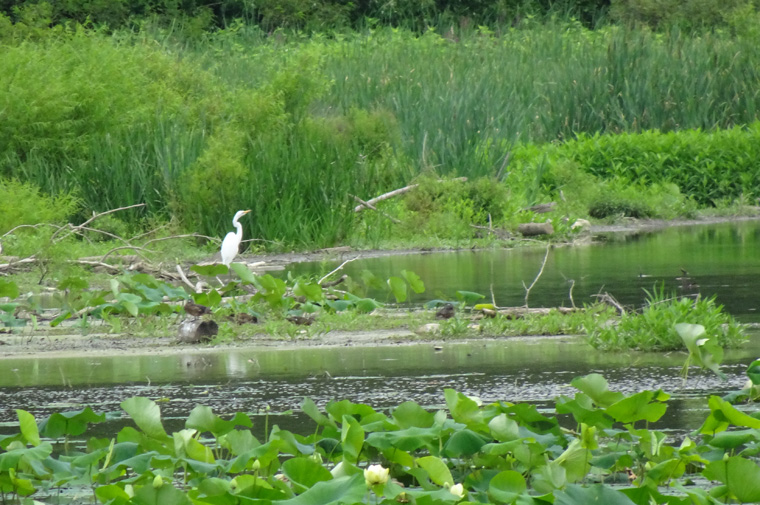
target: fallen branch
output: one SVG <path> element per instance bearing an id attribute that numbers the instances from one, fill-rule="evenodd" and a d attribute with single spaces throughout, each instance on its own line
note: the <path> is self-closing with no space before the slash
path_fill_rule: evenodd
<path id="1" fill-rule="evenodd" d="M 379 213 L 393 222 L 397 224 L 401 224 L 401 221 L 395 218 L 380 210 L 371 203 L 365 201 L 354 195 L 350 195 L 357 201 L 361 203 L 362 205 L 375 211 Z"/>
<path id="2" fill-rule="evenodd" d="M 544 270 L 549 254 L 550 249 L 550 245 L 547 245 L 546 252 L 544 257 L 539 271 L 530 286 L 526 286 L 524 282 L 522 283 L 524 288 L 526 291 L 524 302 L 524 307 L 528 309 L 528 301 L 530 292 L 537 282 L 541 276 Z"/>
<path id="3" fill-rule="evenodd" d="M 341 277 L 334 281 L 324 282 L 319 285 L 323 288 L 327 288 L 336 286 L 345 281 L 348 277 L 348 276 L 344 274 Z"/>
<path id="4" fill-rule="evenodd" d="M 121 268 L 99 261 L 93 261 L 83 260 L 70 260 L 70 263 L 87 266 L 94 266 L 92 267 L 98 266 L 115 273 L 121 273 Z"/>
<path id="5" fill-rule="evenodd" d="M 58 239 L 60 241 L 67 237 L 72 233 L 77 233 L 81 230 L 85 228 L 88 224 L 101 217 L 105 215 L 124 210 L 140 207 L 143 207 L 147 204 L 142 203 L 134 205 L 113 209 L 99 213 L 94 215 L 83 223 L 76 226 L 62 227 L 52 235 L 50 239 L 54 244 L 56 241 L 56 236 L 64 229 L 70 229 L 72 232 Z"/>
<path id="6" fill-rule="evenodd" d="M 397 189 L 383 194 L 377 197 L 371 199 L 359 205 L 354 208 L 354 212 L 359 212 L 368 207 L 366 204 L 374 205 L 378 202 L 391 198 L 409 191 L 419 186 L 419 184 L 413 184 L 408 186 Z M 449 180 L 454 181 L 462 182 L 467 181 L 467 177 L 460 177 Z M 440 180 L 437 182 L 444 182 L 444 180 Z"/>
<path id="7" fill-rule="evenodd" d="M 608 304 L 615 308 L 622 316 L 626 311 L 614 297 L 608 293 L 604 292 L 606 293 L 592 295 L 590 296 L 597 298 L 599 302 Z"/>
<path id="8" fill-rule="evenodd" d="M 361 254 L 353 258 L 346 260 L 342 263 L 336 268 L 321 278 L 318 282 L 320 285 L 333 274 L 340 270 L 347 264 L 360 258 Z"/>

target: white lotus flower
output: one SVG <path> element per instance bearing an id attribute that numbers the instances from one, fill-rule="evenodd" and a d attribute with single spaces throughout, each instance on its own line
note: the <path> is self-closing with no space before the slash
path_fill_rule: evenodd
<path id="1" fill-rule="evenodd" d="M 464 494 L 465 494 L 463 486 L 460 482 L 459 484 L 455 484 L 449 487 L 448 489 L 450 493 L 456 496 L 460 499 L 464 498 Z"/>
<path id="2" fill-rule="evenodd" d="M 389 469 L 385 468 L 380 465 L 371 465 L 366 469 L 364 471 L 364 475 L 365 481 L 368 486 L 371 486 L 379 484 L 384 484 L 388 481 L 389 475 Z"/>

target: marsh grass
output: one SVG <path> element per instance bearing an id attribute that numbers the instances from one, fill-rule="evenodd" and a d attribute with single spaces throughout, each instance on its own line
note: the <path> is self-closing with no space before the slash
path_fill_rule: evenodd
<path id="1" fill-rule="evenodd" d="M 715 298 L 678 296 L 666 293 L 663 286 L 655 286 L 652 291 L 646 291 L 647 297 L 646 305 L 638 312 L 623 314 L 616 325 L 602 319 L 590 320 L 587 329 L 588 341 L 594 347 L 608 350 L 633 349 L 648 351 L 660 351 L 684 349 L 684 342 L 676 330 L 676 324 L 681 323 L 698 324 L 704 326 L 706 338 L 715 338 L 718 345 L 723 348 L 737 347 L 747 340 L 741 324 L 723 310 L 723 306 L 716 303 Z"/>
<path id="2" fill-rule="evenodd" d="M 549 185 L 558 158 L 530 146 L 578 140 L 562 158 L 592 171 L 592 184 L 617 177 L 621 188 L 632 178 L 643 183 L 675 183 L 685 199 L 692 196 L 702 205 L 760 195 L 754 171 L 747 171 L 742 149 L 753 142 L 757 128 L 736 129 L 727 137 L 713 131 L 757 121 L 757 82 L 760 59 L 754 39 L 719 33 L 692 36 L 676 30 L 657 34 L 612 27 L 591 31 L 572 21 L 555 21 L 519 29 L 456 28 L 443 34 L 430 30 L 423 34 L 385 28 L 329 37 L 280 32 L 267 36 L 257 29 L 239 25 L 181 44 L 171 34 L 63 32 L 42 41 L 8 45 L 0 62 L 0 86 L 7 90 L 0 125 L 0 175 L 31 182 L 47 193 L 79 198 L 82 215 L 139 202 L 147 207 L 124 216 L 133 225 L 147 218 L 176 219 L 187 229 L 218 237 L 229 231 L 231 215 L 238 209 L 253 208 L 252 218 L 244 222 L 247 236 L 264 239 L 263 246 L 321 247 L 349 239 L 379 243 L 396 233 L 396 227 L 377 223 L 377 216 L 356 219 L 352 194 L 366 199 L 410 183 L 420 177 L 463 176 L 506 187 L 508 205 L 485 206 L 469 194 L 469 202 L 441 206 L 427 233 L 430 237 L 450 240 L 434 224 L 503 217 L 502 225 L 510 224 L 515 209 L 557 197 L 558 187 Z M 662 146 L 675 141 L 659 132 L 675 131 L 691 147 L 709 139 L 709 150 L 685 149 L 674 160 L 694 155 L 701 160 L 696 173 L 673 163 L 649 163 L 667 157 Z M 595 156 L 593 147 L 624 131 L 634 135 Z M 473 238 L 467 226 L 452 229 L 459 241 Z M 683 199 L 677 196 L 668 213 L 684 212 Z M 698 128 L 704 131 L 685 134 L 680 130 Z"/>

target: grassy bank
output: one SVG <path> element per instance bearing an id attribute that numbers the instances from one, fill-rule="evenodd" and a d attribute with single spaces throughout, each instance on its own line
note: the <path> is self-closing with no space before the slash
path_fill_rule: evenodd
<path id="1" fill-rule="evenodd" d="M 399 238 L 424 237 L 428 240 L 469 240 L 478 232 L 470 224 L 508 229 L 537 217 L 519 210 L 537 203 L 561 201 L 553 217 L 668 217 L 692 215 L 700 208 L 754 201 L 760 194 L 756 165 L 759 55 L 753 37 L 726 34 L 690 35 L 676 30 L 657 34 L 612 27 L 592 31 L 570 21 L 494 32 L 485 29 L 423 34 L 387 29 L 329 37 L 278 32 L 270 36 L 242 25 L 222 30 L 199 41 L 179 43 L 169 35 L 51 30 L 25 42 L 7 41 L 0 67 L 0 86 L 5 90 L 0 116 L 0 174 L 5 182 L 14 178 L 68 203 L 59 207 L 59 220 L 83 220 L 94 213 L 143 202 L 145 206 L 114 215 L 114 229 L 136 232 L 171 220 L 177 229 L 220 237 L 229 230 L 231 215 L 239 208 L 254 209 L 244 232 L 269 249 L 326 247 L 342 243 L 370 246 Z M 380 207 L 399 222 L 371 213 L 355 214 L 353 194 L 364 199 L 419 181 L 419 188 Z M 6 221 L 5 228 L 38 222 L 32 213 Z M 468 176 L 467 184 L 438 185 L 438 178 Z"/>

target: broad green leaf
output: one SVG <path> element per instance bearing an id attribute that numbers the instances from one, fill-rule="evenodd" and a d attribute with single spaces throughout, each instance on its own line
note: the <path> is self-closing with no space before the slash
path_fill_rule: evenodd
<path id="1" fill-rule="evenodd" d="M 452 418 L 454 421 L 465 424 L 472 429 L 478 431 L 487 431 L 487 426 L 484 420 L 483 413 L 476 402 L 467 396 L 452 389 L 446 388 L 444 391 L 445 400 Z"/>
<path id="2" fill-rule="evenodd" d="M 489 484 L 488 494 L 498 502 L 509 503 L 513 503 L 520 494 L 526 493 L 527 489 L 527 485 L 524 476 L 518 472 L 511 470 L 507 470 L 496 474 L 491 480 Z"/>
<path id="3" fill-rule="evenodd" d="M 434 414 L 426 411 L 418 403 L 411 401 L 405 401 L 392 410 L 392 416 L 401 428 L 418 427 L 426 428 L 432 426 L 434 421 Z"/>
<path id="4" fill-rule="evenodd" d="M 229 268 L 222 264 L 210 264 L 208 265 L 194 265 L 190 267 L 190 270 L 201 275 L 213 277 L 219 275 L 224 275 L 229 273 Z"/>
<path id="5" fill-rule="evenodd" d="M 28 444 L 35 446 L 39 445 L 41 441 L 37 424 L 34 416 L 25 410 L 17 409 L 16 411 L 19 421 L 20 429 L 21 433 Z"/>
<path id="6" fill-rule="evenodd" d="M 120 486 L 115 484 L 108 484 L 106 485 L 100 485 L 95 488 L 95 494 L 100 502 L 115 505 L 121 505 L 129 503 L 130 498 L 129 494 Z"/>
<path id="7" fill-rule="evenodd" d="M 506 442 L 520 438 L 519 430 L 519 426 L 517 422 L 509 418 L 505 413 L 502 413 L 490 420 L 488 424 L 491 435 L 497 440 L 501 442 Z"/>
<path id="8" fill-rule="evenodd" d="M 487 303 L 483 304 L 476 304 L 472 307 L 475 311 L 479 311 L 484 309 L 491 310 L 496 310 L 496 306 L 491 303 Z"/>
<path id="9" fill-rule="evenodd" d="M 50 327 L 55 327 L 65 320 L 69 319 L 72 315 L 72 311 L 64 311 L 50 322 Z"/>
<path id="10" fill-rule="evenodd" d="M 58 413 L 54 413 L 40 423 L 40 431 L 45 437 L 54 438 L 58 438 L 65 435 L 70 436 L 78 436 L 84 433 L 90 423 L 98 423 L 106 421 L 106 414 L 96 414 L 89 406 L 81 410 Z"/>
<path id="11" fill-rule="evenodd" d="M 138 505 L 192 505 L 190 498 L 183 492 L 175 488 L 170 483 L 165 483 L 159 487 L 155 487 L 149 484 L 143 486 L 136 490 L 135 495 L 132 501 Z"/>
<path id="12" fill-rule="evenodd" d="M 282 466 L 283 473 L 294 483 L 302 486 L 301 492 L 312 487 L 318 482 L 331 480 L 332 476 L 329 470 L 319 463 L 307 457 L 295 457 L 285 461 Z"/>
<path id="13" fill-rule="evenodd" d="M 159 406 L 153 401 L 144 397 L 131 397 L 120 404 L 121 408 L 130 416 L 138 427 L 149 437 L 162 439 L 163 438 L 168 438 L 161 421 L 161 414 Z"/>
<path id="14" fill-rule="evenodd" d="M 407 298 L 407 285 L 405 281 L 399 277 L 391 276 L 387 281 L 389 287 L 395 298 L 397 303 L 403 303 Z"/>
<path id="15" fill-rule="evenodd" d="M 377 289 L 384 289 L 384 284 L 381 279 L 372 272 L 366 269 L 361 272 L 360 276 L 365 285 L 370 288 Z"/>
<path id="16" fill-rule="evenodd" d="M 435 456 L 425 456 L 415 460 L 416 464 L 425 470 L 431 481 L 440 486 L 449 485 L 453 485 L 454 481 L 451 473 L 445 462 L 441 459 Z"/>
<path id="17" fill-rule="evenodd" d="M 12 299 L 17 298 L 20 294 L 18 286 L 12 281 L 7 281 L 0 278 L 0 298 L 5 297 Z"/>
<path id="18" fill-rule="evenodd" d="M 346 300 L 331 300 L 327 299 L 329 300 L 325 300 L 326 305 L 333 309 L 336 312 L 342 312 L 355 305 L 351 302 Z"/>
<path id="19" fill-rule="evenodd" d="M 185 429 L 173 433 L 174 445 L 175 453 L 178 457 L 190 459 L 205 463 L 214 463 L 215 459 L 212 451 L 210 447 L 205 446 L 193 437 L 198 432 L 193 429 Z"/>
<path id="20" fill-rule="evenodd" d="M 402 451 L 415 451 L 424 447 L 428 446 L 439 439 L 441 435 L 440 428 L 436 427 L 429 428 L 412 427 L 401 430 L 377 432 L 372 433 L 366 438 L 366 443 L 381 450 L 393 448 Z"/>
<path id="21" fill-rule="evenodd" d="M 653 400 L 659 402 L 666 401 L 670 396 L 660 390 L 656 392 L 645 391 L 626 397 L 609 406 L 605 412 L 618 422 L 627 423 L 633 423 L 640 420 L 645 420 L 648 422 L 655 422 L 660 419 L 667 409 L 666 403 L 649 403 Z"/>
<path id="22" fill-rule="evenodd" d="M 554 505 L 591 505 L 595 504 L 602 505 L 636 505 L 633 501 L 624 494 L 605 485 L 599 484 L 592 485 L 587 487 L 575 484 L 569 484 L 564 490 L 555 492 L 555 498 Z"/>
<path id="23" fill-rule="evenodd" d="M 583 448 L 579 439 L 573 439 L 566 450 L 562 454 L 556 458 L 554 462 L 561 465 L 565 468 L 567 481 L 573 483 L 582 480 L 587 474 L 590 468 L 591 454 L 590 450 Z"/>
<path id="24" fill-rule="evenodd" d="M 571 381 L 571 385 L 587 395 L 598 405 L 602 407 L 608 407 L 614 403 L 623 400 L 624 396 L 621 392 L 611 392 L 608 388 L 608 383 L 602 375 L 596 373 L 592 373 L 585 376 L 576 378 Z"/>
<path id="25" fill-rule="evenodd" d="M 230 269 L 235 272 L 240 279 L 245 283 L 254 284 L 256 283 L 256 277 L 254 273 L 245 265 L 240 263 L 233 263 L 230 265 Z"/>
<path id="26" fill-rule="evenodd" d="M 457 299 L 463 302 L 467 305 L 471 305 L 481 299 L 485 298 L 485 296 L 479 293 L 468 291 L 457 291 L 456 294 Z"/>
<path id="27" fill-rule="evenodd" d="M 754 385 L 760 385 L 760 359 L 759 359 L 752 362 L 747 369 L 746 373 L 749 378 Z"/>
<path id="28" fill-rule="evenodd" d="M 605 412 L 602 408 L 596 406 L 589 396 L 584 393 L 576 393 L 573 400 L 566 396 L 561 396 L 556 401 L 556 411 L 560 414 L 572 414 L 577 423 L 581 423 L 600 428 L 609 428 L 614 424 L 614 420 L 609 416 Z"/>
<path id="29" fill-rule="evenodd" d="M 218 437 L 232 431 L 237 426 L 242 426 L 251 428 L 253 425 L 249 417 L 241 412 L 236 413 L 235 417 L 229 421 L 224 420 L 214 414 L 211 408 L 203 405 L 197 405 L 190 413 L 185 424 L 186 427 L 195 429 L 201 432 L 209 432 Z"/>
<path id="30" fill-rule="evenodd" d="M 330 426 L 336 429 L 337 425 L 330 419 L 322 413 L 312 399 L 307 397 L 304 400 L 301 405 L 301 410 L 305 413 L 320 426 Z"/>
<path id="31" fill-rule="evenodd" d="M 314 302 L 322 302 L 324 299 L 323 289 L 317 282 L 297 281 L 293 289 L 293 293 L 297 296 L 303 296 L 308 300 Z"/>
<path id="32" fill-rule="evenodd" d="M 704 338 L 705 330 L 704 326 L 698 324 L 680 323 L 675 325 L 675 328 L 688 350 L 691 357 L 697 365 L 710 370 L 725 380 L 726 378 L 725 374 L 719 370 L 719 366 L 723 357 L 723 350 L 714 338 Z"/>
<path id="33" fill-rule="evenodd" d="M 361 313 L 371 313 L 376 309 L 382 307 L 382 304 L 370 298 L 364 298 L 356 301 L 355 304 L 357 311 Z"/>
<path id="34" fill-rule="evenodd" d="M 710 462 L 702 473 L 707 479 L 716 480 L 722 482 L 727 485 L 729 493 L 734 496 L 742 503 L 755 503 L 760 502 L 760 466 L 755 462 L 744 458 L 740 456 L 734 456 L 724 460 L 719 460 Z"/>
<path id="35" fill-rule="evenodd" d="M 273 505 L 325 505 L 339 503 L 351 504 L 356 503 L 362 503 L 367 490 L 362 473 L 349 476 L 338 477 L 328 481 L 319 482 L 299 496 L 286 500 L 271 501 Z"/>
<path id="36" fill-rule="evenodd" d="M 756 442 L 760 441 L 760 430 L 754 429 L 749 429 L 745 430 L 741 430 L 725 431 L 717 433 L 708 443 L 711 446 L 727 450 L 735 449 L 748 443 L 749 442 Z"/>
<path id="37" fill-rule="evenodd" d="M 729 425 L 756 429 L 760 428 L 760 420 L 750 416 L 738 410 L 730 404 L 719 397 L 715 396 L 711 396 L 708 401 L 711 412 L 698 432 L 705 434 L 711 434 L 726 430 Z"/>
<path id="38" fill-rule="evenodd" d="M 341 443 L 343 448 L 344 460 L 348 461 L 352 463 L 356 463 L 364 442 L 364 438 L 365 434 L 364 430 L 357 420 L 350 416 L 343 416 L 342 420 Z"/>
<path id="39" fill-rule="evenodd" d="M 408 283 L 414 292 L 419 294 L 425 292 L 425 286 L 423 282 L 417 274 L 411 271 L 403 270 L 402 269 L 401 273 Z"/>
<path id="40" fill-rule="evenodd" d="M 488 442 L 471 430 L 467 429 L 455 431 L 451 436 L 444 446 L 444 453 L 453 458 L 470 456 L 476 453 Z"/>

